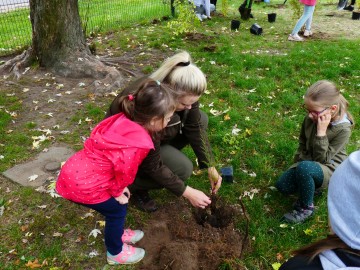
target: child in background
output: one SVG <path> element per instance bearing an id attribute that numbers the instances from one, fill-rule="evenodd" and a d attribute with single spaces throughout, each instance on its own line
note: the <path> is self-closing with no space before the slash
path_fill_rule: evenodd
<path id="1" fill-rule="evenodd" d="M 210 0 L 193 0 L 192 2 L 194 3 L 195 7 L 195 13 L 199 20 L 201 21 L 204 19 L 211 19 L 210 13 L 214 11 L 215 9 L 215 5 L 210 3 Z"/>
<path id="2" fill-rule="evenodd" d="M 294 206 L 294 210 L 284 215 L 283 219 L 288 222 L 293 223 L 299 223 L 304 221 L 312 216 L 314 212 L 314 204 L 313 204 L 315 189 L 322 187 L 327 187 L 330 177 L 338 165 L 347 158 L 345 149 L 351 134 L 351 128 L 353 124 L 353 119 L 351 115 L 348 111 L 348 103 L 333 83 L 323 80 L 317 82 L 310 87 L 307 91 L 304 98 L 304 104 L 307 114 L 303 122 L 299 138 L 299 146 L 294 159 L 295 163 L 279 178 L 276 184 L 277 189 L 282 193 L 287 195 L 298 193 L 299 197 Z"/>
<path id="3" fill-rule="evenodd" d="M 130 246 L 142 238 L 144 234 L 141 230 L 132 230 L 128 229 L 124 231 L 124 227 L 128 201 L 131 195 L 127 186 L 133 182 L 140 164 L 154 146 L 151 137 L 166 126 L 175 109 L 175 104 L 169 88 L 165 84 L 161 84 L 151 79 L 146 79 L 130 93 L 119 100 L 119 104 L 122 108 L 122 112 L 100 122 L 92 131 L 90 137 L 84 142 L 84 149 L 78 152 L 68 159 L 62 168 L 56 184 L 56 190 L 62 197 L 95 210 L 105 216 L 105 243 L 107 250 L 107 260 L 109 264 L 130 264 L 138 262 L 144 257 L 145 253 L 143 249 Z"/>
<path id="4" fill-rule="evenodd" d="M 316 0 L 300 0 L 300 2 L 304 4 L 304 10 L 303 14 L 300 19 L 299 19 L 292 32 L 289 36 L 288 39 L 290 41 L 304 41 L 304 39 L 297 34 L 305 23 L 305 26 L 304 37 L 308 37 L 312 35 L 311 27 L 314 10 L 315 10 Z"/>

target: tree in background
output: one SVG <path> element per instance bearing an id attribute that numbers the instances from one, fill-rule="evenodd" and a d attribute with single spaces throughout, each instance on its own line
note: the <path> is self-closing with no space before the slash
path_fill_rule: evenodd
<path id="1" fill-rule="evenodd" d="M 102 79 L 106 78 L 118 82 L 122 81 L 122 77 L 118 70 L 112 67 L 106 65 L 93 55 L 91 53 L 85 39 L 85 35 L 82 29 L 78 6 L 78 0 L 30 0 L 30 17 L 32 28 L 32 45 L 26 51 L 5 63 L 0 69 L 0 71 L 11 71 L 19 78 L 21 69 L 36 63 L 41 67 L 55 74 L 67 77 L 77 78 L 86 77 L 91 77 L 97 79 Z"/>

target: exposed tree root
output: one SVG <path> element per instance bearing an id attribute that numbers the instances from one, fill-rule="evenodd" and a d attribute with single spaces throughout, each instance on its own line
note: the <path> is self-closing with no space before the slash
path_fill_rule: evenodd
<path id="1" fill-rule="evenodd" d="M 6 73 L 10 73 L 10 75 L 14 75 L 15 78 L 18 79 L 21 77 L 21 69 L 22 69 L 30 65 L 33 59 L 31 51 L 31 49 L 27 49 L 29 50 L 26 50 L 21 54 L 7 61 L 2 65 L 0 67 L 0 74 Z"/>
<path id="2" fill-rule="evenodd" d="M 55 63 L 53 66 L 45 68 L 50 72 L 60 76 L 72 78 L 92 78 L 96 79 L 92 85 L 94 89 L 93 90 L 96 95 L 103 95 L 121 87 L 124 79 L 118 69 L 119 69 L 133 76 L 137 76 L 139 75 L 119 65 L 118 58 L 113 59 L 105 58 L 103 60 L 92 55 L 89 55 L 84 52 L 76 52 L 69 55 L 64 59 Z M 33 63 L 35 58 L 30 48 L 19 55 L 5 62 L 0 68 L 0 74 L 4 74 L 11 73 L 17 80 L 21 78 L 21 75 L 25 73 L 26 69 L 24 69 Z M 126 62 L 127 65 L 131 64 Z"/>

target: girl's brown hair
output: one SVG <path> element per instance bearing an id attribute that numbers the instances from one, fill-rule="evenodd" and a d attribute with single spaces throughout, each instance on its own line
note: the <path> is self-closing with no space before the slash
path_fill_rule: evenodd
<path id="1" fill-rule="evenodd" d="M 318 255 L 322 252 L 326 250 L 331 250 L 340 248 L 352 253 L 359 255 L 360 255 L 360 251 L 358 250 L 352 249 L 345 243 L 336 235 L 332 234 L 327 236 L 327 238 L 318 241 L 314 243 L 294 251 L 293 252 L 294 255 L 301 255 L 309 258 L 309 261 L 311 261 Z"/>
<path id="2" fill-rule="evenodd" d="M 137 88 L 135 88 L 126 95 L 119 97 L 119 105 L 120 111 L 124 113 L 128 118 L 137 123 L 143 126 L 149 130 L 150 121 L 154 118 L 159 119 L 164 119 L 166 115 L 174 111 L 176 107 L 172 92 L 173 91 L 169 86 L 164 83 L 160 83 L 148 78 L 144 78 L 138 85 L 137 83 Z"/>
<path id="3" fill-rule="evenodd" d="M 354 126 L 354 120 L 352 116 L 348 110 L 349 103 L 340 92 L 337 88 L 335 84 L 329 81 L 325 80 L 320 80 L 309 87 L 305 95 L 305 99 L 309 99 L 320 104 L 325 107 L 329 107 L 333 105 L 337 105 L 338 107 L 336 114 L 332 117 L 334 118 L 338 116 L 339 120 L 343 118 L 346 113 L 347 117 L 352 123 Z"/>

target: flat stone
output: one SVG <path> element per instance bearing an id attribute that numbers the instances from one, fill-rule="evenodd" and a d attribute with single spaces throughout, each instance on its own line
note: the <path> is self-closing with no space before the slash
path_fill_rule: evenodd
<path id="1" fill-rule="evenodd" d="M 22 164 L 15 165 L 15 166 L 2 173 L 3 175 L 11 180 L 24 186 L 38 187 L 44 184 L 49 178 L 54 176 L 54 172 L 60 169 L 61 163 L 67 160 L 71 156 L 75 153 L 71 148 L 65 147 L 50 147 L 47 152 L 42 152 L 34 159 L 26 163 Z"/>
<path id="2" fill-rule="evenodd" d="M 45 169 L 50 172 L 54 172 L 60 169 L 61 167 L 61 163 L 59 162 L 50 162 L 45 165 Z"/>

